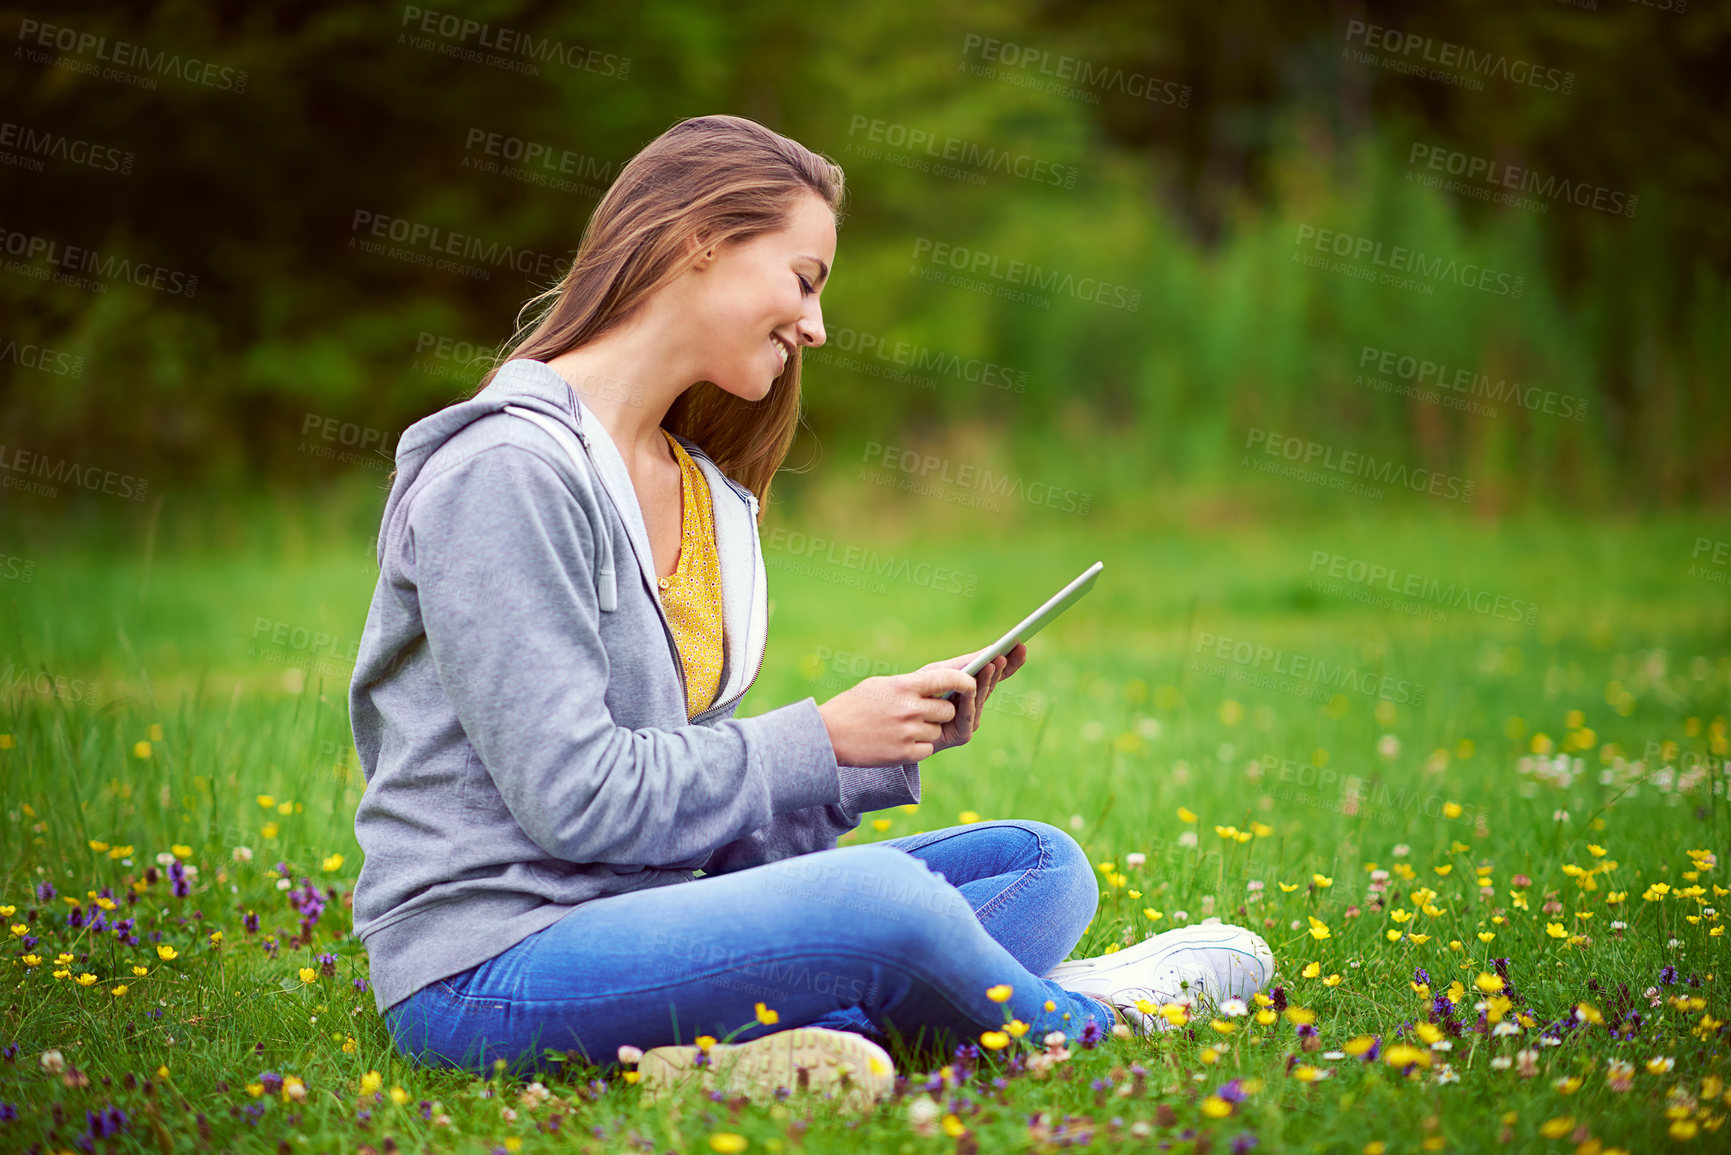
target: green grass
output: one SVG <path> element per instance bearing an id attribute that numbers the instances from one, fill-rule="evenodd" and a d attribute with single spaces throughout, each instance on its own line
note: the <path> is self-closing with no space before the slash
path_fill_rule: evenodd
<path id="1" fill-rule="evenodd" d="M 1726 1105 L 1702 1095 L 1725 1070 L 1721 915 L 1727 848 L 1723 766 L 1731 652 L 1726 586 L 1689 572 L 1696 538 L 1729 538 L 1721 517 L 1592 522 L 1566 513 L 1490 524 L 1409 505 L 1359 516 L 1257 516 L 1249 498 L 1142 513 L 1129 504 L 1082 519 L 1044 511 L 986 517 L 911 498 L 871 522 L 837 520 L 814 489 L 791 504 L 799 528 L 946 567 L 974 581 L 973 597 L 898 579 L 860 590 L 847 571 L 771 572 L 771 650 L 744 714 L 848 685 L 845 669 L 907 668 L 972 649 L 1096 557 L 1107 563 L 1095 593 L 1031 647 L 1028 666 L 1000 690 L 975 741 L 925 764 L 922 805 L 869 816 L 850 844 L 980 818 L 1039 818 L 1072 830 L 1101 869 L 1102 906 L 1076 953 L 1092 954 L 1209 912 L 1257 927 L 1275 947 L 1289 1004 L 1314 1011 L 1320 1048 L 1305 1052 L 1290 1018 L 1081 1047 L 1043 1078 L 1007 1068 L 1003 1053 L 936 1097 L 964 1136 L 911 1123 L 908 1107 L 948 1056 L 899 1052 L 907 1093 L 864 1120 L 832 1118 L 819 1103 L 752 1106 L 692 1098 L 651 1110 L 621 1078 L 572 1063 L 543 1076 L 551 1101 L 523 1103 L 524 1085 L 420 1069 L 396 1055 L 374 1007 L 344 901 L 361 864 L 351 825 L 362 785 L 347 736 L 346 678 L 371 591 L 377 494 L 313 505 L 167 506 L 153 526 L 70 510 L 62 523 L 14 519 L 6 533 L 31 575 L 0 581 L 7 684 L 0 710 L 0 901 L 38 942 L 32 969 L 15 934 L 6 956 L 0 1095 L 19 1115 L 0 1125 L 0 1149 L 72 1150 L 89 1111 L 118 1105 L 131 1129 L 101 1149 L 349 1151 L 384 1147 L 485 1152 L 520 1137 L 523 1147 L 708 1151 L 714 1133 L 743 1135 L 753 1151 L 1051 1150 L 1088 1128 L 1092 1147 L 1171 1141 L 1173 1150 L 1226 1150 L 1244 1133 L 1268 1150 L 1447 1149 L 1576 1150 L 1575 1134 L 1631 1150 L 1722 1144 Z M 1454 608 L 1442 622 L 1310 587 L 1319 552 L 1537 604 L 1532 624 Z M 1465 1032 L 1425 1070 L 1323 1056 L 1361 1035 L 1406 1042 L 1431 1005 L 1411 987 L 1422 966 L 1435 993 L 1463 981 Z M 1370 692 L 1298 679 L 1253 686 L 1219 639 L 1354 672 Z M 1500 957 L 1534 1026 L 1504 1039 L 1473 1031 L 1474 980 Z M 106 886 L 136 920 L 141 948 L 67 925 L 68 904 Z M 308 943 L 272 869 L 281 860 L 332 896 Z M 127 893 L 175 845 L 199 871 L 185 899 L 160 880 Z M 1410 911 L 1426 885 L 1439 912 L 1398 924 L 1372 906 L 1371 869 L 1392 871 L 1385 900 Z M 305 1081 L 305 1102 L 248 1093 L 265 1070 Z M 1536 1035 L 1584 1003 L 1604 1019 L 1540 1047 Z M 1248 1092 L 1226 1119 L 1207 1116 L 1207 1096 L 1235 1077 Z M 1557 762 L 1549 747 L 1580 762 L 1568 786 L 1534 771 Z M 1699 1008 L 1648 1005 L 1652 988 L 1705 1000 Z M 1668 1138 L 1668 1106 L 1701 1131 L 1693 1141 Z M 1607 1031 L 1630 1008 L 1643 1017 L 1633 1040 Z M 1536 1074 L 1491 1066 L 1532 1047 Z M 1612 1060 L 1636 1065 L 1625 1092 L 1606 1078 Z M 299 977 L 324 952 L 336 955 L 335 974 Z M 362 1105 L 358 1085 L 374 1070 L 383 1095 Z M 45 1075 L 38 1056 L 53 1048 L 68 1071 Z M 1694 880 L 1690 849 L 1718 855 Z M 152 933 L 179 956 L 158 959 Z"/>

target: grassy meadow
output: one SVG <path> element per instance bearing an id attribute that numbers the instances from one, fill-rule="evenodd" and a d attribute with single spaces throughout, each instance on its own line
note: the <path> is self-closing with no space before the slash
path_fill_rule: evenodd
<path id="1" fill-rule="evenodd" d="M 346 902 L 361 863 L 352 816 L 363 786 L 349 738 L 345 691 L 374 579 L 377 482 L 306 504 L 261 496 L 190 506 L 169 500 L 126 521 L 99 507 L 7 509 L 0 727 L 0 909 L 9 928 L 0 1031 L 0 1150 L 72 1151 L 983 1151 L 1158 1147 L 1176 1151 L 1640 1151 L 1725 1147 L 1726 1087 L 1726 770 L 1731 631 L 1725 572 L 1694 555 L 1731 535 L 1723 517 L 1584 518 L 1563 510 L 1492 520 L 1425 504 L 1317 506 L 1278 480 L 1252 477 L 1204 503 L 1122 499 L 1080 515 L 1033 508 L 986 514 L 922 497 L 873 493 L 875 512 L 839 514 L 862 487 L 807 483 L 765 523 L 773 618 L 768 658 L 744 714 L 976 648 L 1092 560 L 1107 563 L 1093 594 L 1031 646 L 1027 667 L 999 689 L 973 742 L 925 763 L 921 805 L 869 815 L 850 843 L 980 819 L 1037 818 L 1071 829 L 1098 865 L 1102 904 L 1077 953 L 1095 954 L 1210 915 L 1256 927 L 1276 949 L 1279 990 L 1236 1015 L 1200 1015 L 1155 1038 L 1041 1040 L 1009 1029 L 956 1054 L 898 1053 L 898 1093 L 867 1116 L 835 1116 L 822 1101 L 641 1103 L 630 1073 L 556 1062 L 534 1083 L 419 1069 L 396 1054 L 376 1012 Z M 880 562 L 851 567 L 812 534 L 877 551 Z"/>

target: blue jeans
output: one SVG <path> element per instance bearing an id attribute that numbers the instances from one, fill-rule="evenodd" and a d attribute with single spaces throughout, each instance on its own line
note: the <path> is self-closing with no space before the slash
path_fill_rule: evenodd
<path id="1" fill-rule="evenodd" d="M 617 1048 L 689 1043 L 700 1034 L 737 1042 L 808 1024 L 944 1049 L 1020 1018 L 1034 1043 L 1054 1029 L 1076 1036 L 1091 1017 L 1103 1031 L 1115 1020 L 1105 1003 L 1039 977 L 1068 955 L 1093 917 L 1099 898 L 1093 867 L 1071 835 L 1044 822 L 1008 820 L 965 824 L 871 844 L 815 852 L 745 869 L 593 900 L 474 968 L 425 986 L 384 1012 L 397 1050 L 430 1065 L 490 1074 L 497 1058 L 516 1074 L 543 1066 L 543 1049 L 572 1052 L 603 1068 L 615 1063 Z M 779 1014 L 775 1026 L 761 1024 L 754 1012 L 758 1002 Z M 1007 1002 L 993 1002 L 986 990 L 1002 983 L 1013 989 Z"/>

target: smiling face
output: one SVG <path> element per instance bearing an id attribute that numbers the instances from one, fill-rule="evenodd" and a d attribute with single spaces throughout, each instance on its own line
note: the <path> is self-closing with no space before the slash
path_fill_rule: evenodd
<path id="1" fill-rule="evenodd" d="M 813 193 L 798 199 L 783 229 L 759 235 L 741 243 L 716 245 L 714 258 L 694 270 L 687 318 L 703 352 L 704 379 L 743 399 L 757 401 L 766 396 L 798 346 L 821 346 L 826 338 L 819 299 L 834 260 L 836 237 L 834 215 L 822 199 Z"/>

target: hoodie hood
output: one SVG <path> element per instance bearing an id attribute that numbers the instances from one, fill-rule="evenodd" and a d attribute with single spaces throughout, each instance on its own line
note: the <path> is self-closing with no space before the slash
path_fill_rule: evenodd
<path id="1" fill-rule="evenodd" d="M 636 572 L 658 607 L 662 600 L 645 522 L 625 461 L 599 419 L 557 371 L 542 361 L 518 357 L 502 364 L 490 383 L 473 398 L 445 407 L 405 429 L 396 452 L 397 473 L 386 503 L 376 552 L 383 567 L 388 546 L 401 531 L 409 499 L 427 463 L 444 444 L 470 424 L 503 411 L 533 421 L 560 442 L 572 464 L 576 489 L 623 523 L 636 561 L 621 576 L 609 535 L 600 535 L 602 555 L 597 561 L 597 596 L 603 612 L 614 612 L 619 601 L 615 583 Z M 767 582 L 758 531 L 756 494 L 724 473 L 695 442 L 674 435 L 704 473 L 709 489 L 721 571 L 725 651 L 723 679 L 715 704 L 693 721 L 724 714 L 749 688 L 761 666 L 767 642 Z M 666 627 L 669 643 L 677 651 L 670 626 Z"/>

